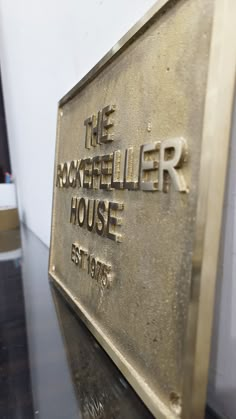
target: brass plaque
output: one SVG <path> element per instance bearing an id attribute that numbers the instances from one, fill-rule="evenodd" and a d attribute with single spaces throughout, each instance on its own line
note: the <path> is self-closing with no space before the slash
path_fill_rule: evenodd
<path id="1" fill-rule="evenodd" d="M 150 11 L 59 103 L 50 258 L 49 270 L 54 282 L 80 315 L 86 324 L 155 416 L 159 418 L 172 418 L 199 419 L 203 417 L 206 390 L 214 291 L 230 133 L 235 71 L 235 20 L 236 2 L 232 0 L 160 0 Z"/>

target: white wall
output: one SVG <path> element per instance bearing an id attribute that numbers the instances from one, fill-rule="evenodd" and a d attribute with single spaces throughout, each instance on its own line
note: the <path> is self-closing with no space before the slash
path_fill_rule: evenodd
<path id="1" fill-rule="evenodd" d="M 38 1 L 28 0 L 0 0 L 0 55 L 3 85 L 12 164 L 18 188 L 21 214 L 30 229 L 38 235 L 45 243 L 49 245 L 53 173 L 57 102 L 119 39 L 145 12 L 156 1 L 152 0 L 45 0 Z M 225 230 L 222 241 L 214 332 L 209 385 L 209 402 L 221 413 L 231 419 L 236 417 L 236 257 L 236 134 L 235 132 L 231 156 L 231 167 L 229 185 L 225 208 Z"/>
<path id="2" fill-rule="evenodd" d="M 13 170 L 17 183 L 21 216 L 32 231 L 41 238 L 44 243 L 49 244 L 50 232 L 53 170 L 55 145 L 57 101 L 78 82 L 151 6 L 156 0 L 0 0 L 0 59 L 11 157 Z"/>

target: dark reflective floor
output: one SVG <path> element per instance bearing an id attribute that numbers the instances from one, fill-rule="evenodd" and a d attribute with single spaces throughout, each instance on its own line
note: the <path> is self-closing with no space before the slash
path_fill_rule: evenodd
<path id="1" fill-rule="evenodd" d="M 23 293 L 21 275 L 20 260 L 0 262 L 0 418 L 33 418 L 33 407 L 30 380 L 30 373 L 29 366 L 25 316 L 23 300 Z"/>
<path id="2" fill-rule="evenodd" d="M 74 314 L 48 280 L 48 248 L 41 243 L 39 239 L 24 227 L 22 233 L 22 257 L 16 252 L 11 254 L 12 260 L 0 260 L 0 415 L 0 419 L 29 419 L 33 418 L 48 419 L 68 419 L 79 418 L 88 419 L 92 418 L 103 419 L 141 419 L 152 418 L 152 416 L 109 358 L 86 328 Z M 10 253 L 5 253 L 5 259 L 10 257 Z"/>

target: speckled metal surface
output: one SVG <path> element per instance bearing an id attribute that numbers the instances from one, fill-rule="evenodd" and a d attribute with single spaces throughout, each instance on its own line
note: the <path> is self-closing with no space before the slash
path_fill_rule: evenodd
<path id="1" fill-rule="evenodd" d="M 188 193 L 181 193 L 175 190 L 171 184 L 168 193 L 121 190 L 114 189 L 110 191 L 66 188 L 54 188 L 54 197 L 50 265 L 50 273 L 61 291 L 79 312 L 82 318 L 154 414 L 161 418 L 199 418 L 204 405 L 204 395 L 193 410 L 186 386 L 186 374 L 191 386 L 194 368 L 194 358 L 199 287 L 193 297 L 191 280 L 199 277 L 193 271 L 193 251 L 195 244 L 195 232 L 198 227 L 197 214 L 205 103 L 211 44 L 214 0 L 180 0 L 176 1 L 161 1 L 144 25 L 117 46 L 100 66 L 61 101 L 58 116 L 58 134 L 55 164 L 110 153 L 130 147 L 134 149 L 134 168 L 139 166 L 139 152 L 140 145 L 182 136 L 188 143 L 188 159 L 182 170 L 188 186 Z M 70 223 L 71 196 L 120 202 L 124 205 L 121 244 Z M 115 104 L 114 125 L 114 141 L 86 150 L 84 146 L 85 127 L 83 120 L 109 104 Z M 114 279 L 109 289 L 103 289 L 83 270 L 71 262 L 71 246 L 75 241 L 91 254 L 111 265 Z M 207 370 L 205 365 L 199 384 L 205 386 Z M 205 336 L 209 351 L 210 327 Z M 217 203 L 221 209 L 222 198 L 220 193 Z M 223 159 L 226 166 L 227 143 Z M 221 219 L 216 226 L 218 234 Z M 204 150 L 212 146 L 208 143 Z M 194 300 L 194 307 L 189 305 Z"/>

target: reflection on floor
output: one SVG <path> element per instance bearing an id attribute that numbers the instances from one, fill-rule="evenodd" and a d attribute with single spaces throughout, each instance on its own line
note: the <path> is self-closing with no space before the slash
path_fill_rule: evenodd
<path id="1" fill-rule="evenodd" d="M 33 409 L 31 389 L 27 342 L 23 291 L 22 287 L 20 260 L 0 262 L 0 419 L 21 418 L 33 418 Z"/>
<path id="2" fill-rule="evenodd" d="M 0 419 L 31 419 L 35 418 L 46 419 L 151 419 L 152 415 L 144 405 L 113 363 L 86 328 L 64 301 L 48 280 L 48 248 L 42 244 L 40 240 L 24 227 L 22 231 L 22 258 L 18 257 L 21 252 L 5 252 L 4 258 L 9 260 L 0 260 L 0 415 Z M 206 415 L 206 419 L 214 418 Z"/>
<path id="3" fill-rule="evenodd" d="M 83 418 L 97 418 L 122 419 L 124 418 L 151 419 L 152 416 L 142 403 L 105 352 L 70 308 L 64 301 L 58 292 L 53 286 L 53 292 L 61 327 L 64 337 L 67 350 L 68 358 L 75 386 L 79 399 L 80 407 Z"/>

